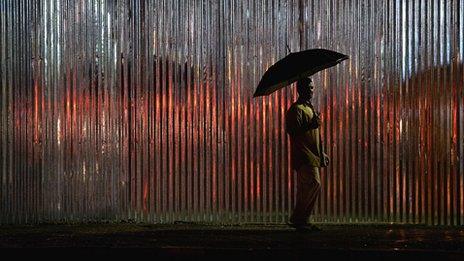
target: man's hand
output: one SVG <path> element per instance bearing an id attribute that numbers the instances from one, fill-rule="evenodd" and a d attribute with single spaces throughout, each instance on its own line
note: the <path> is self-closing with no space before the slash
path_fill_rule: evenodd
<path id="1" fill-rule="evenodd" d="M 323 166 L 326 167 L 329 165 L 330 160 L 327 154 L 323 153 Z"/>

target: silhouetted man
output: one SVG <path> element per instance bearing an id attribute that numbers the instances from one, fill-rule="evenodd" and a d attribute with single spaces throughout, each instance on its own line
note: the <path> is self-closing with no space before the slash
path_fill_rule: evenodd
<path id="1" fill-rule="evenodd" d="M 286 119 L 286 130 L 290 137 L 291 147 L 291 158 L 292 169 L 297 172 L 297 187 L 296 204 L 288 224 L 298 230 L 320 230 L 317 226 L 307 223 L 321 190 L 319 171 L 320 167 L 327 166 L 329 162 L 329 158 L 323 151 L 320 137 L 319 128 L 321 124 L 320 114 L 314 110 L 311 100 L 313 96 L 314 87 L 310 78 L 304 78 L 297 81 L 298 100 L 287 110 Z"/>

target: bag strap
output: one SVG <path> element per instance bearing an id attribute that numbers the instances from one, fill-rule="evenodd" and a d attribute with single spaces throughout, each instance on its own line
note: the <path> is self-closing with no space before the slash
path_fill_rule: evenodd
<path id="1" fill-rule="evenodd" d="M 321 135 L 321 131 L 319 129 L 319 146 L 321 162 L 324 162 L 324 148 L 322 139 Z"/>
<path id="2" fill-rule="evenodd" d="M 319 128 L 318 132 L 319 134 L 319 156 L 321 164 L 321 166 L 325 166 L 324 159 L 324 149 L 323 142 L 321 134 L 320 127 Z M 316 114 L 316 112 L 312 104 L 310 102 L 309 106 L 313 112 L 313 114 Z"/>
<path id="3" fill-rule="evenodd" d="M 321 134 L 321 126 L 319 126 L 318 135 L 319 133 L 319 151 L 320 155 L 319 156 L 321 164 L 321 166 L 324 166 L 325 168 L 324 153 L 324 149 L 323 142 Z M 314 114 L 315 112 L 315 111 L 312 107 L 313 111 Z"/>

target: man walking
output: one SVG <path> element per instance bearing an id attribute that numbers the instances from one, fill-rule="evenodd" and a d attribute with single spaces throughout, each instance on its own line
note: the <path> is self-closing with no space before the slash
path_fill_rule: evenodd
<path id="1" fill-rule="evenodd" d="M 313 95 L 314 87 L 310 78 L 302 78 L 297 83 L 298 99 L 288 110 L 286 116 L 286 131 L 289 135 L 291 144 L 291 161 L 292 169 L 297 172 L 297 191 L 295 207 L 289 221 L 289 225 L 299 230 L 316 231 L 320 229 L 314 225 L 307 223 L 321 190 L 319 170 L 322 167 L 327 166 L 329 162 L 329 158 L 323 151 L 319 129 L 321 122 L 320 114 L 315 111 L 311 102 Z"/>

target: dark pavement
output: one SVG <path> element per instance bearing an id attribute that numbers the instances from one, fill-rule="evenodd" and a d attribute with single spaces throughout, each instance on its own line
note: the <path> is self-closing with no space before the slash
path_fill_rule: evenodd
<path id="1" fill-rule="evenodd" d="M 20 257 L 28 256 L 64 259 L 71 257 L 97 257 L 103 255 L 107 257 L 116 257 L 129 256 L 133 258 L 147 258 L 154 257 L 167 259 L 200 258 L 216 259 L 259 258 L 306 260 L 318 258 L 335 258 L 357 260 L 361 259 L 394 260 L 428 259 L 439 260 L 464 260 L 464 228 L 391 225 L 319 225 L 324 231 L 316 232 L 297 232 L 284 225 L 267 225 L 251 224 L 237 225 L 179 224 L 157 225 L 131 224 L 53 224 L 30 226 L 0 226 L 0 251 Z"/>

